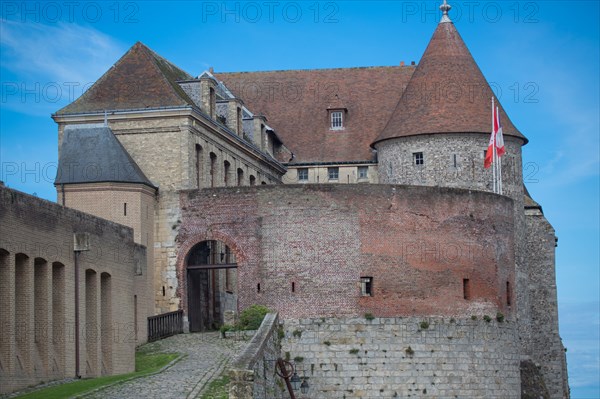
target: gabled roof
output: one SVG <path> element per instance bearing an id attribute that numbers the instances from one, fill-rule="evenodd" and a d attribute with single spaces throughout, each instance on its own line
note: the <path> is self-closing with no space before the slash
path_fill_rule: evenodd
<path id="1" fill-rule="evenodd" d="M 55 114 L 72 114 L 120 109 L 141 109 L 193 105 L 192 101 L 176 82 L 180 80 L 189 80 L 193 77 L 158 55 L 139 41 L 132 48 L 80 97 L 70 104 L 60 110 Z"/>
<path id="2" fill-rule="evenodd" d="M 375 159 L 369 146 L 379 134 L 391 116 L 396 105 L 415 68 L 411 66 L 391 66 L 387 67 L 377 67 L 231 73 L 214 73 L 215 77 L 220 80 L 255 113 L 266 115 L 269 123 L 289 149 L 294 152 L 295 159 L 290 163 L 371 161 Z M 344 130 L 330 130 L 329 109 L 347 109 L 344 115 Z"/>
<path id="3" fill-rule="evenodd" d="M 438 25 L 428 46 L 391 118 L 373 145 L 387 139 L 424 134 L 447 133 L 491 133 L 491 100 L 493 93 L 483 74 L 477 65 L 453 23 L 447 19 Z M 504 135 L 522 138 L 526 144 L 527 139 L 515 128 L 497 99 L 495 103 L 499 106 Z"/>
<path id="4" fill-rule="evenodd" d="M 97 183 L 102 182 L 135 183 L 143 184 L 153 188 L 155 187 L 138 166 L 115 136 L 110 128 L 104 125 L 92 124 L 88 125 L 69 125 L 65 127 L 60 153 L 58 168 L 55 184 Z"/>

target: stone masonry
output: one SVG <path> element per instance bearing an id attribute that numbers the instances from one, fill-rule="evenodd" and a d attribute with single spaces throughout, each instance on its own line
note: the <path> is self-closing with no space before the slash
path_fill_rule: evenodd
<path id="1" fill-rule="evenodd" d="M 288 358 L 295 360 L 299 376 L 307 376 L 310 387 L 309 395 L 298 395 L 299 399 L 323 399 L 358 398 L 369 399 L 392 398 L 458 398 L 505 399 L 520 398 L 519 353 L 516 324 L 512 321 L 499 322 L 493 315 L 488 322 L 480 314 L 470 318 L 459 319 L 426 317 L 388 318 L 374 318 L 370 315 L 353 318 L 320 318 L 289 320 L 285 322 L 285 336 L 282 349 Z"/>

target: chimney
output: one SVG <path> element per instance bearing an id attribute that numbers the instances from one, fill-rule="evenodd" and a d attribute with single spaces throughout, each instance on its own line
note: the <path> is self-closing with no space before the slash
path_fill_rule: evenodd
<path id="1" fill-rule="evenodd" d="M 413 66 L 417 64 L 416 63 L 415 61 L 411 61 L 411 65 Z"/>
<path id="2" fill-rule="evenodd" d="M 243 137 L 243 130 L 242 125 L 243 111 L 242 113 L 243 102 L 241 99 L 233 98 L 228 100 L 227 117 L 227 126 L 237 134 L 238 136 Z"/>
<path id="3" fill-rule="evenodd" d="M 253 142 L 260 150 L 264 151 L 265 147 L 266 121 L 267 121 L 266 117 L 262 115 L 255 114 L 253 118 L 254 125 L 253 134 Z"/>
<path id="4" fill-rule="evenodd" d="M 206 76 L 200 77 L 201 91 L 202 110 L 209 115 L 212 120 L 216 119 L 216 92 L 217 82 L 213 78 Z"/>
<path id="5" fill-rule="evenodd" d="M 404 66 L 405 65 L 404 61 L 401 61 L 400 64 L 400 66 Z"/>

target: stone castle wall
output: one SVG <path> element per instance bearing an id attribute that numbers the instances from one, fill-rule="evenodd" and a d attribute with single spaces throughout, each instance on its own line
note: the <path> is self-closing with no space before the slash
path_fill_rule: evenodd
<path id="1" fill-rule="evenodd" d="M 425 185 L 430 186 L 455 187 L 492 192 L 492 168 L 484 169 L 484 151 L 488 146 L 490 134 L 462 133 L 422 135 L 398 138 L 384 141 L 377 144 L 379 168 L 378 166 L 380 183 Z M 530 276 L 526 260 L 523 180 L 521 147 L 523 143 L 521 139 L 505 136 L 506 153 L 502 158 L 502 170 L 503 194 L 513 199 L 514 211 L 515 241 L 516 298 L 515 307 L 518 314 L 522 351 L 525 360 L 532 352 L 533 333 L 531 329 Z M 414 154 L 419 152 L 423 154 L 424 165 L 415 165 Z"/>
<path id="2" fill-rule="evenodd" d="M 532 360 L 539 365 L 551 398 L 556 399 L 569 398 L 565 350 L 558 331 L 558 308 L 556 286 L 555 263 L 555 231 L 546 219 L 540 209 L 528 209 L 526 215 L 527 239 L 526 246 L 528 255 L 527 262 L 530 275 L 532 347 Z"/>
<path id="3" fill-rule="evenodd" d="M 276 313 L 269 313 L 265 317 L 260 327 L 246 348 L 233 360 L 229 369 L 229 375 L 231 379 L 229 393 L 229 399 L 282 399 L 289 396 L 284 390 L 285 386 L 282 379 L 276 374 L 277 360 L 281 355 L 281 339 L 279 335 L 279 320 Z"/>
<path id="4" fill-rule="evenodd" d="M 395 398 L 458 398 L 505 399 L 520 398 L 520 385 L 518 335 L 515 322 L 499 322 L 494 318 L 487 323 L 477 314 L 477 319 L 465 318 L 456 319 L 424 317 L 390 318 L 316 318 L 285 321 L 285 338 L 282 343 L 282 349 L 286 357 L 294 360 L 299 375 L 308 377 L 310 391 L 307 395 L 297 394 L 298 399 L 348 399 L 355 398 L 372 399 Z"/>

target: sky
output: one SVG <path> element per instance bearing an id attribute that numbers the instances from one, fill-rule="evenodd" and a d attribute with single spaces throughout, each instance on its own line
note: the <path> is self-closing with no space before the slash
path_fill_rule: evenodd
<path id="1" fill-rule="evenodd" d="M 420 59 L 440 18 L 439 1 L 277 1 L 237 2 L 207 1 L 38 2 L 0 1 L 0 151 L 1 179 L 10 187 L 56 201 L 53 184 L 57 160 L 57 126 L 49 116 L 78 97 L 138 40 L 195 77 L 212 66 L 218 72 L 398 65 Z M 598 1 L 450 1 L 450 16 L 515 126 L 531 140 L 523 149 L 523 176 L 532 197 L 541 204 L 559 239 L 556 253 L 560 330 L 567 352 L 572 398 L 600 398 L 599 197 L 600 190 L 599 65 L 600 10 Z"/>

